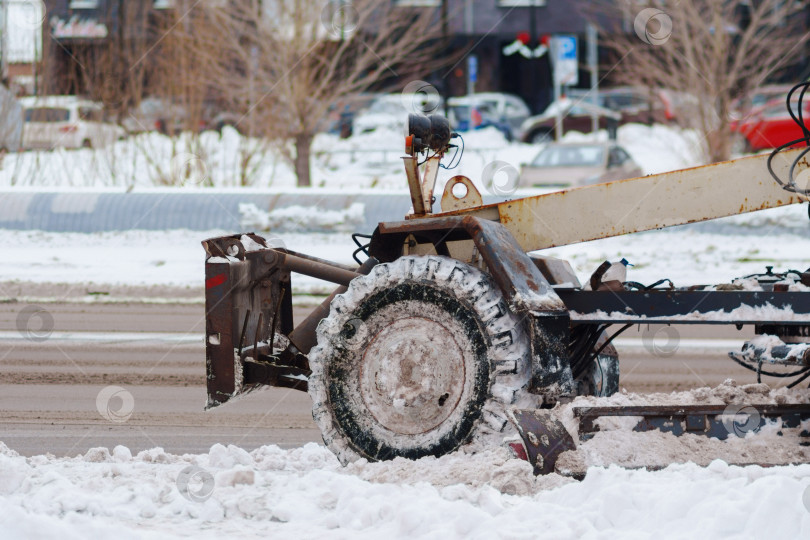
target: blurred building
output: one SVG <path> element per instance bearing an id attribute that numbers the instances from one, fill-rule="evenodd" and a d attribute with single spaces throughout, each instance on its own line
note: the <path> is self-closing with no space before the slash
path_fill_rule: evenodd
<path id="1" fill-rule="evenodd" d="M 552 100 L 553 86 L 549 52 L 543 52 L 543 44 L 548 45 L 550 36 L 562 34 L 577 36 L 580 65 L 585 66 L 585 38 L 587 22 L 578 9 L 583 0 L 396 0 L 401 5 L 429 6 L 439 7 L 448 36 L 448 47 L 455 52 L 470 52 L 476 55 L 479 67 L 475 91 L 498 91 L 512 93 L 522 97 L 534 112 L 539 112 Z M 443 74 L 446 95 L 465 95 L 467 86 L 467 63 L 462 61 Z M 582 69 L 579 75 L 579 82 L 587 83 L 589 75 Z"/>
<path id="2" fill-rule="evenodd" d="M 114 83 L 127 84 L 121 80 L 128 76 L 127 69 L 144 63 L 140 70 L 132 75 L 139 75 L 144 69 L 148 72 L 149 59 L 143 54 L 159 41 L 160 35 L 156 30 L 159 26 L 161 17 L 175 5 L 169 0 L 43 0 L 48 11 L 43 23 L 46 35 L 43 45 L 42 75 L 48 86 L 42 93 L 57 94 L 83 94 L 97 98 L 109 93 Z"/>
<path id="3" fill-rule="evenodd" d="M 82 94 L 105 101 L 134 81 L 143 88 L 161 88 L 160 75 L 152 63 L 161 61 L 156 45 L 165 46 L 165 29 L 180 23 L 189 24 L 186 12 L 200 1 L 212 2 L 227 10 L 228 0 L 43 0 L 0 0 L 0 14 L 3 18 L 2 71 L 6 81 L 15 82 L 29 93 L 52 94 Z M 587 68 L 586 36 L 587 22 L 583 12 L 593 3 L 586 0 L 389 0 L 402 7 L 435 9 L 447 52 L 459 59 L 454 65 L 435 72 L 429 80 L 446 96 L 463 95 L 468 91 L 469 65 L 466 59 L 472 53 L 477 59 L 476 91 L 498 91 L 512 93 L 522 97 L 534 112 L 539 112 L 552 100 L 553 92 L 550 52 L 545 50 L 552 36 L 566 35 L 576 38 L 577 82 L 570 86 L 582 88 L 589 85 L 590 74 Z M 598 49 L 599 65 L 611 65 L 606 51 Z M 785 74 L 786 80 L 800 79 L 810 74 L 794 71 Z M 611 84 L 610 71 L 599 73 L 602 86 Z M 632 20 L 624 21 L 624 31 L 633 33 Z M 349 4 L 352 0 L 322 0 Z M 810 23 L 810 7 L 806 15 Z"/>
<path id="4" fill-rule="evenodd" d="M 36 87 L 37 79 L 37 66 L 42 57 L 42 37 L 43 27 L 42 22 L 45 16 L 45 12 L 41 3 L 28 0 L 5 0 L 0 3 L 0 36 L 2 40 L 0 44 L 0 77 L 5 85 L 9 87 L 16 93 L 33 93 Z"/>

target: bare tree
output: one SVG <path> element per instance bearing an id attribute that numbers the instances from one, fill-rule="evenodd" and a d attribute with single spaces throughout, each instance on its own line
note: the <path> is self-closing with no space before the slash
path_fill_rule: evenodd
<path id="1" fill-rule="evenodd" d="M 435 8 L 399 6 L 389 0 L 232 0 L 224 10 L 215 3 L 201 4 L 212 27 L 218 29 L 215 43 L 195 30 L 188 37 L 188 44 L 198 52 L 197 61 L 208 68 L 208 80 L 217 82 L 220 101 L 239 114 L 238 123 L 241 130 L 250 134 L 260 134 L 278 141 L 282 153 L 294 167 L 300 186 L 310 186 L 310 152 L 313 139 L 320 128 L 330 106 L 340 98 L 369 90 L 385 88 L 419 74 L 423 77 L 442 62 L 437 55 L 440 31 Z"/>
<path id="2" fill-rule="evenodd" d="M 805 1 L 763 0 L 680 0 L 675 2 L 658 0 L 601 0 L 586 10 L 601 28 L 603 43 L 614 52 L 617 62 L 613 69 L 619 82 L 671 90 L 693 101 L 691 111 L 691 126 L 699 130 L 705 139 L 707 159 L 713 162 L 729 159 L 733 134 L 730 128 L 730 111 L 734 98 L 748 93 L 797 61 L 805 48 L 808 37 L 803 10 L 808 9 Z"/>

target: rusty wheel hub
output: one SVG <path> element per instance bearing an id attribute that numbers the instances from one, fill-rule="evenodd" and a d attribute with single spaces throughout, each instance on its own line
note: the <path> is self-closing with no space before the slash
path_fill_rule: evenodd
<path id="1" fill-rule="evenodd" d="M 431 430 L 447 419 L 458 403 L 464 389 L 465 369 L 464 352 L 455 339 L 452 331 L 445 326 L 434 321 L 419 317 L 409 317 L 397 320 L 382 329 L 371 341 L 363 356 L 360 378 L 360 393 L 368 410 L 381 425 L 397 433 L 416 434 Z"/>

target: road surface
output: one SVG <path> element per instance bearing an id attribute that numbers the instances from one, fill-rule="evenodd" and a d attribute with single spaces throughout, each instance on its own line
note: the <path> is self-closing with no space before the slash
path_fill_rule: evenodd
<path id="1" fill-rule="evenodd" d="M 204 411 L 204 309 L 202 304 L 115 303 L 103 304 L 60 303 L 32 305 L 21 302 L 0 305 L 0 441 L 24 455 L 51 453 L 57 456 L 83 454 L 91 447 L 125 445 L 134 452 L 159 446 L 172 453 L 204 453 L 215 443 L 238 445 L 249 450 L 268 443 L 290 448 L 309 442 L 321 442 L 320 434 L 311 417 L 309 395 L 288 389 L 267 389 L 211 411 Z M 730 376 L 741 382 L 754 382 L 754 375 L 727 360 L 726 351 L 737 350 L 751 331 L 724 327 L 679 327 L 674 330 L 641 327 L 628 330 L 619 340 L 623 388 L 631 392 L 671 391 L 718 384 Z M 308 308 L 297 309 L 296 318 L 306 316 Z M 28 321 L 19 328 L 21 316 Z"/>

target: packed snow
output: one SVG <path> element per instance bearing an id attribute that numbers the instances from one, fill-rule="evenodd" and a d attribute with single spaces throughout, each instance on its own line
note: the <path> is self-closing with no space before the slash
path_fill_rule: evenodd
<path id="1" fill-rule="evenodd" d="M 343 538 L 661 538 L 808 538 L 810 532 L 810 464 L 771 468 L 730 466 L 717 459 L 704 469 L 693 464 L 676 464 L 657 472 L 593 467 L 581 483 L 558 475 L 533 478 L 529 463 L 511 458 L 504 448 L 475 455 L 456 454 L 413 462 L 402 459 L 379 463 L 358 462 L 343 469 L 329 451 L 315 443 L 287 451 L 270 445 L 249 452 L 233 446 L 214 445 L 207 454 L 174 456 L 156 448 L 133 455 L 126 447 L 96 448 L 70 459 L 47 456 L 21 457 L 0 443 L 0 529 L 4 538 L 209 538 L 234 537 Z"/>

